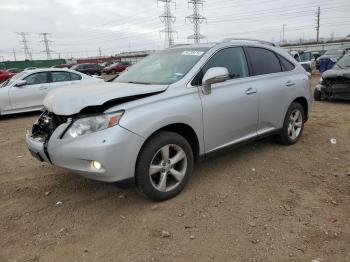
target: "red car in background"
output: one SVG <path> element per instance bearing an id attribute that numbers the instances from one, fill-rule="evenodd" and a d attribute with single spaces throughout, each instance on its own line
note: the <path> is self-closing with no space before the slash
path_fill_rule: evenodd
<path id="1" fill-rule="evenodd" d="M 129 62 L 118 62 L 106 67 L 102 70 L 103 73 L 108 74 L 114 74 L 119 73 L 123 71 L 130 66 L 131 66 L 131 63 Z"/>
<path id="2" fill-rule="evenodd" d="M 16 73 L 9 72 L 4 70 L 0 70 L 0 83 L 4 82 L 5 81 L 15 75 Z"/>

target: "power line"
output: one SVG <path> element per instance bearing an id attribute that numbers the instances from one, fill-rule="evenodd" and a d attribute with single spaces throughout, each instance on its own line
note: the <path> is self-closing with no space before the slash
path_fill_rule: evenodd
<path id="1" fill-rule="evenodd" d="M 319 43 L 319 39 L 320 23 L 320 7 L 318 7 L 316 15 L 317 19 L 316 17 L 316 42 L 317 44 Z"/>
<path id="2" fill-rule="evenodd" d="M 176 9 L 176 3 L 172 0 L 157 0 L 157 5 L 159 2 L 163 2 L 164 6 L 164 12 L 163 14 L 159 16 L 161 22 L 165 24 L 165 28 L 159 32 L 165 34 L 165 47 L 170 47 L 174 45 L 174 41 L 173 34 L 177 33 L 172 27 L 176 20 L 176 17 L 172 15 L 171 10 L 171 4 L 175 4 L 174 5 Z"/>
<path id="3" fill-rule="evenodd" d="M 201 39 L 205 38 L 205 36 L 201 35 L 200 32 L 200 24 L 204 22 L 202 21 L 206 21 L 206 18 L 199 13 L 199 6 L 202 6 L 203 9 L 203 6 L 204 0 L 189 0 L 188 3 L 193 5 L 193 14 L 190 15 L 185 18 L 186 21 L 188 19 L 193 24 L 194 34 L 189 36 L 188 39 L 193 39 L 195 44 L 199 44 Z"/>
<path id="4" fill-rule="evenodd" d="M 20 32 L 16 34 L 19 35 L 21 37 L 21 41 L 20 41 L 23 45 L 24 52 L 25 54 L 25 58 L 29 60 L 32 60 L 32 55 L 29 48 L 28 41 L 26 38 L 27 34 L 28 35 L 30 34 L 26 32 Z"/>
<path id="5" fill-rule="evenodd" d="M 47 58 L 49 61 L 52 57 L 51 56 L 52 49 L 51 51 L 49 47 L 49 42 L 54 42 L 48 39 L 48 35 L 52 35 L 49 33 L 41 33 L 38 35 L 42 35 L 43 37 L 43 41 L 40 42 L 44 42 L 45 46 L 45 51 L 42 52 L 46 52 Z"/>

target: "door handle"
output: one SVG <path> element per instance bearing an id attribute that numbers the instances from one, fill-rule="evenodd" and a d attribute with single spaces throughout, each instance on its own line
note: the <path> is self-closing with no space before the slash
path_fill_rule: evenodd
<path id="1" fill-rule="evenodd" d="M 47 87 L 40 87 L 39 90 L 47 90 L 49 88 Z"/>
<path id="2" fill-rule="evenodd" d="M 286 82 L 286 86 L 288 87 L 296 85 L 291 81 L 290 80 Z"/>
<path id="3" fill-rule="evenodd" d="M 251 95 L 257 93 L 257 90 L 252 88 L 249 88 L 245 91 L 246 95 Z"/>

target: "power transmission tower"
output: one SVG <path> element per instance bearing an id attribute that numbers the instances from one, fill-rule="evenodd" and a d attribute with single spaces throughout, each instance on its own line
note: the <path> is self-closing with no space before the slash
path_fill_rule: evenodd
<path id="1" fill-rule="evenodd" d="M 159 32 L 165 34 L 165 47 L 170 47 L 174 45 L 174 38 L 172 34 L 177 33 L 172 27 L 176 20 L 176 17 L 172 15 L 171 10 L 171 4 L 175 4 L 174 5 L 176 9 L 176 3 L 172 0 L 157 0 L 157 5 L 159 2 L 163 2 L 164 6 L 164 12 L 163 14 L 159 16 L 161 22 L 165 24 L 165 28 Z"/>
<path id="2" fill-rule="evenodd" d="M 285 24 L 283 24 L 282 33 L 282 43 L 286 42 L 285 41 Z"/>
<path id="3" fill-rule="evenodd" d="M 54 42 L 48 39 L 48 35 L 52 35 L 49 33 L 41 33 L 38 35 L 42 35 L 43 37 L 43 41 L 40 42 L 44 42 L 45 46 L 45 51 L 42 52 L 46 52 L 47 58 L 49 61 L 51 58 L 51 54 L 52 50 L 50 50 L 49 46 L 49 42 Z"/>
<path id="4" fill-rule="evenodd" d="M 102 52 L 100 47 L 98 51 L 99 51 L 99 57 L 102 57 Z"/>
<path id="5" fill-rule="evenodd" d="M 202 6 L 203 9 L 203 6 L 204 0 L 189 0 L 187 5 L 192 4 L 193 6 L 193 14 L 186 17 L 185 20 L 190 20 L 194 27 L 194 34 L 188 37 L 188 39 L 194 39 L 194 43 L 196 44 L 200 44 L 200 39 L 202 39 L 206 37 L 202 35 L 200 33 L 200 24 L 207 20 L 206 19 L 206 18 L 200 14 L 199 13 L 199 6 Z"/>
<path id="6" fill-rule="evenodd" d="M 320 23 L 320 8 L 319 6 L 316 14 L 316 42 L 317 44 L 319 43 L 319 39 Z"/>
<path id="7" fill-rule="evenodd" d="M 28 35 L 30 34 L 26 32 L 20 32 L 16 34 L 21 37 L 21 39 L 20 43 L 21 42 L 23 43 L 23 47 L 25 55 L 25 58 L 29 60 L 32 60 L 32 55 L 29 48 L 28 44 L 28 40 L 26 38 L 27 34 Z"/>
<path id="8" fill-rule="evenodd" d="M 13 50 L 14 61 L 17 61 L 16 57 L 16 53 L 14 47 Z"/>

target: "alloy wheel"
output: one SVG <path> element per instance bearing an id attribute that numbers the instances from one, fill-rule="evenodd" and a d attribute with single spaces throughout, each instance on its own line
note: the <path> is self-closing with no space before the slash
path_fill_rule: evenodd
<path id="1" fill-rule="evenodd" d="M 176 188 L 181 182 L 186 175 L 187 167 L 187 157 L 185 152 L 180 146 L 173 144 L 168 144 L 159 149 L 154 156 L 151 162 L 149 169 L 149 176 L 151 183 L 156 190 L 163 192 L 167 192 L 172 190 Z"/>
<path id="2" fill-rule="evenodd" d="M 303 123 L 303 119 L 302 114 L 299 109 L 295 109 L 290 115 L 289 121 L 288 124 L 288 135 L 291 140 L 296 140 L 299 136 L 301 132 Z"/>

